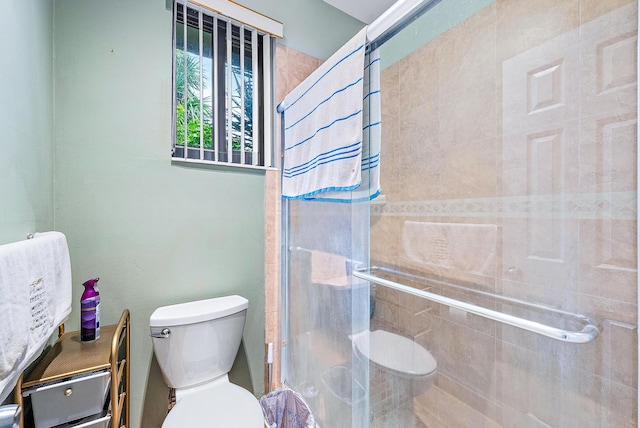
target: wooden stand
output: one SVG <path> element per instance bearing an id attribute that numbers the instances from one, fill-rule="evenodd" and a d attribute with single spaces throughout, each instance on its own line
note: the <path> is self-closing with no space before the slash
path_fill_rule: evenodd
<path id="1" fill-rule="evenodd" d="M 100 338 L 94 342 L 88 343 L 80 342 L 79 331 L 64 333 L 64 325 L 60 326 L 58 340 L 46 353 L 43 358 L 24 379 L 20 377 L 15 390 L 15 401 L 24 409 L 23 391 L 44 384 L 50 384 L 68 379 L 75 376 L 98 371 L 110 371 L 110 394 L 111 400 L 109 406 L 111 417 L 110 428 L 129 428 L 130 418 L 130 311 L 125 308 L 117 325 L 101 326 L 100 331 Z M 120 352 L 122 345 L 124 339 L 124 353 Z M 24 428 L 24 415 L 20 427 Z"/>

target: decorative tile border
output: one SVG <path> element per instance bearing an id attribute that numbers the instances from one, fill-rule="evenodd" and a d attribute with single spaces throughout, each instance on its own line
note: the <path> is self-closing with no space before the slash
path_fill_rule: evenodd
<path id="1" fill-rule="evenodd" d="M 462 199 L 423 201 L 410 201 L 388 202 L 384 205 L 371 205 L 371 216 L 433 217 L 447 216 L 452 217 L 485 217 L 508 218 L 564 218 L 587 219 L 624 219 L 633 220 L 637 219 L 637 192 L 610 192 L 608 193 L 587 193 L 556 195 L 513 196 L 507 197 Z"/>

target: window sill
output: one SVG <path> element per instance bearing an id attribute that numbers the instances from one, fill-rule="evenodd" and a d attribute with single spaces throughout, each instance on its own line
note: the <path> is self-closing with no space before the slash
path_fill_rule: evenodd
<path id="1" fill-rule="evenodd" d="M 276 171 L 280 168 L 273 167 L 253 165 L 248 165 L 235 163 L 221 162 L 203 160 L 195 159 L 188 159 L 172 157 L 171 160 L 172 163 L 188 164 L 196 166 L 197 165 L 208 167 L 224 167 L 242 169 L 248 170 L 267 171 Z"/>

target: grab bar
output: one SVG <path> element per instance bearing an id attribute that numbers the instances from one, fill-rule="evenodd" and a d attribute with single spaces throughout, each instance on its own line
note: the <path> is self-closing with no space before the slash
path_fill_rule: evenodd
<path id="1" fill-rule="evenodd" d="M 352 272 L 353 276 L 364 280 L 432 301 L 441 304 L 468 312 L 489 319 L 561 341 L 572 343 L 587 343 L 593 341 L 599 333 L 598 327 L 593 324 L 589 318 L 579 315 L 574 315 L 585 325 L 581 331 L 568 331 L 493 310 L 430 292 L 418 289 L 399 283 L 381 278 L 370 273 L 371 269 L 367 268 L 359 268 Z"/>

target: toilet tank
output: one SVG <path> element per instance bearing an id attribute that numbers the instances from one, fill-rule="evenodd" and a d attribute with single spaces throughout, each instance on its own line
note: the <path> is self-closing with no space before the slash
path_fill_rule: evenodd
<path id="1" fill-rule="evenodd" d="M 155 310 L 150 317 L 150 326 L 154 352 L 166 383 L 170 388 L 186 388 L 207 382 L 228 373 L 232 366 L 241 342 L 248 304 L 248 300 L 240 296 L 234 295 L 161 307 Z"/>

